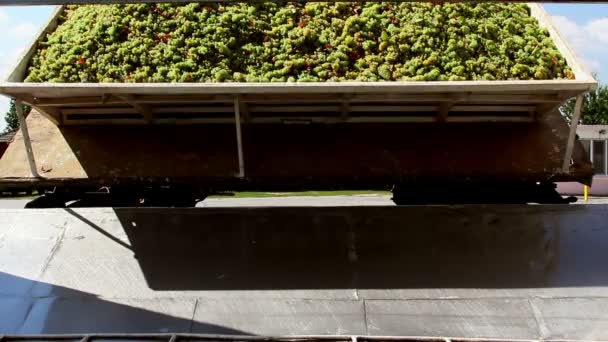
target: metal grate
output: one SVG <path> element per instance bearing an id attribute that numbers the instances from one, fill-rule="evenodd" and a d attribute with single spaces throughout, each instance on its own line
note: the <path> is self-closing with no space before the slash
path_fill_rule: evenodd
<path id="1" fill-rule="evenodd" d="M 533 122 L 540 103 L 552 108 L 560 104 L 560 97 L 554 94 L 531 98 L 526 94 L 516 94 L 508 96 L 493 94 L 464 95 L 458 99 L 449 94 L 437 95 L 413 94 L 294 94 L 289 96 L 272 94 L 250 94 L 246 95 L 170 95 L 156 96 L 144 95 L 127 97 L 114 95 L 77 97 L 57 99 L 53 98 L 37 98 L 32 102 L 38 111 L 59 114 L 59 122 L 65 125 L 92 124 L 173 124 L 212 123 L 235 124 L 235 101 L 239 102 L 242 123 L 282 123 L 295 120 L 326 123 L 358 123 L 411 122 L 425 123 L 444 122 Z"/>

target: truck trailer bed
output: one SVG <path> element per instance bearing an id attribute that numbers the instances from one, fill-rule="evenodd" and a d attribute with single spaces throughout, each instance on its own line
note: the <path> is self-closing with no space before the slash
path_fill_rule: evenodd
<path id="1" fill-rule="evenodd" d="M 510 185 L 574 181 L 590 184 L 592 168 L 575 136 L 575 124 L 570 129 L 557 108 L 565 101 L 595 88 L 597 84 L 559 34 L 541 5 L 530 4 L 531 13 L 548 32 L 575 75 L 573 80 L 517 81 L 264 83 L 23 83 L 29 62 L 37 47 L 36 41 L 20 60 L 6 82 L 0 83 L 0 92 L 32 105 L 35 110 L 28 120 L 33 153 L 28 155 L 20 134 L 0 162 L 0 183 L 6 187 L 22 184 L 45 187 L 68 186 L 181 186 L 201 192 L 248 189 L 257 190 L 347 188 L 390 188 L 397 184 L 470 184 L 482 189 L 497 183 L 508 189 Z M 38 39 L 57 26 L 57 18 L 64 8 L 60 7 Z"/>
<path id="2" fill-rule="evenodd" d="M 64 125 L 99 124 L 166 124 L 219 123 L 234 122 L 236 112 L 240 111 L 244 121 L 251 123 L 277 123 L 295 119 L 325 122 L 434 122 L 438 119 L 444 121 L 467 122 L 528 121 L 552 111 L 567 99 L 595 88 L 597 83 L 562 37 L 541 5 L 530 3 L 531 15 L 537 19 L 540 26 L 546 28 L 556 46 L 574 73 L 574 79 L 552 80 L 449 81 L 339 82 L 221 83 L 23 83 L 30 61 L 44 35 L 55 30 L 64 7 L 58 7 L 53 17 L 20 59 L 5 82 L 0 83 L 0 93 L 19 99 L 30 104 L 56 124 Z"/>

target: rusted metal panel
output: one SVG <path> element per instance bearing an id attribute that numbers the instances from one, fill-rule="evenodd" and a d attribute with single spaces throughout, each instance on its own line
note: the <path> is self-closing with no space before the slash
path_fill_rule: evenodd
<path id="1" fill-rule="evenodd" d="M 561 170 L 568 134 L 568 125 L 558 115 L 549 115 L 534 124 L 416 124 L 302 125 L 242 125 L 245 181 L 253 187 L 291 186 L 320 183 L 334 184 L 389 185 L 399 181 L 443 179 L 468 180 L 567 180 L 587 182 L 592 174 L 591 165 L 578 141 L 574 150 L 575 162 L 568 175 Z M 58 183 L 67 180 L 113 185 L 129 182 L 171 183 L 179 182 L 213 185 L 236 182 L 239 171 L 237 150 L 233 125 L 139 126 L 56 126 L 33 111 L 28 120 L 34 153 L 42 179 L 31 178 L 20 133 L 0 161 L 0 181 L 5 183 L 29 181 Z"/>

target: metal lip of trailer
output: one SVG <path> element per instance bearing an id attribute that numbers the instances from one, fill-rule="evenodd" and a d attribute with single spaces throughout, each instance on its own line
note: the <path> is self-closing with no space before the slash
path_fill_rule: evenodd
<path id="1" fill-rule="evenodd" d="M 37 48 L 38 42 L 57 27 L 59 17 L 66 6 L 58 6 L 52 17 L 16 64 L 6 81 L 0 83 L 0 93 L 28 103 L 56 124 L 211 123 L 234 123 L 235 118 L 226 114 L 236 112 L 236 103 L 240 104 L 244 113 L 243 123 L 285 123 L 285 113 L 289 113 L 289 117 L 329 123 L 336 122 L 506 122 L 533 122 L 535 115 L 543 115 L 552 111 L 568 99 L 597 88 L 596 81 L 560 34 L 541 5 L 529 2 L 531 14 L 548 30 L 553 41 L 573 71 L 575 78 L 571 80 L 547 80 L 455 81 L 308 82 L 253 83 L 23 83 L 29 63 Z M 214 117 L 210 113 L 226 113 Z M 179 116 L 167 115 L 179 111 Z M 193 119 L 193 113 L 198 113 L 199 117 Z M 378 115 L 384 112 L 392 115 Z"/>

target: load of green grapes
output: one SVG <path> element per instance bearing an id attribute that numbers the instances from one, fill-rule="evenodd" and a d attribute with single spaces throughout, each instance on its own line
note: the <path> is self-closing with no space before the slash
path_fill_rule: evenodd
<path id="1" fill-rule="evenodd" d="M 132 4 L 67 6 L 57 29 L 43 37 L 28 69 L 26 82 L 289 82 L 348 81 L 523 80 L 540 80 L 574 78 L 572 72 L 545 29 L 541 28 L 525 4 L 479 3 L 360 3 L 308 3 L 269 2 L 263 3 L 211 4 Z"/>

